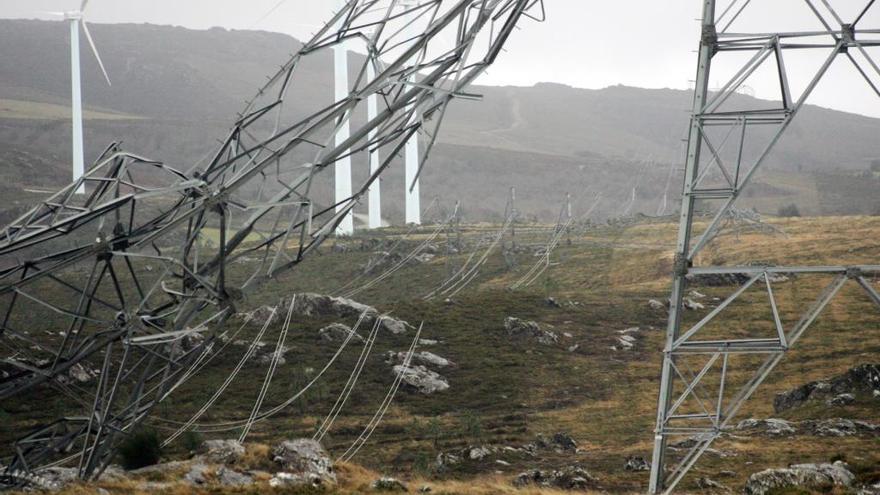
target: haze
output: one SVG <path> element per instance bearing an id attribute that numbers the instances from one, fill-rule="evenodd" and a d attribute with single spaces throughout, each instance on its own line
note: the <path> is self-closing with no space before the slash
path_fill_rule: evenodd
<path id="1" fill-rule="evenodd" d="M 480 81 L 484 84 L 528 86 L 538 82 L 557 82 L 577 87 L 597 89 L 618 84 L 650 88 L 688 88 L 695 71 L 695 50 L 698 42 L 701 1 L 695 0 L 642 0 L 635 2 L 600 2 L 593 0 L 545 0 L 548 18 L 547 22 L 527 24 L 508 44 L 507 52 Z M 336 6 L 336 0 L 250 0 L 246 2 L 230 0 L 92 0 L 88 17 L 94 23 L 146 23 L 178 25 L 199 30 L 217 26 L 232 29 L 258 29 L 287 33 L 299 39 L 307 39 L 315 26 L 326 20 Z M 880 100 L 851 65 L 838 61 L 810 99 L 811 104 L 880 118 Z M 797 24 L 816 27 L 817 21 L 800 0 L 765 0 L 764 12 L 754 20 L 742 19 L 753 31 L 773 25 L 776 30 Z M 4 0 L 0 5 L 0 17 L 53 19 L 44 12 L 76 8 L 79 0 Z M 749 83 L 756 97 L 768 99 L 777 99 L 776 82 L 769 76 Z M 810 67 L 789 63 L 792 76 L 809 77 Z M 863 25 L 878 26 L 877 14 L 863 19 Z M 874 60 L 880 59 L 880 53 L 873 51 Z M 711 81 L 716 87 L 725 81 Z"/>

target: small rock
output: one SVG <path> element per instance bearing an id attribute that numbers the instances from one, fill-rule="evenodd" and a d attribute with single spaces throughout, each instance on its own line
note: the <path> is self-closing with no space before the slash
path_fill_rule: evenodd
<path id="1" fill-rule="evenodd" d="M 650 471 L 650 464 L 646 460 L 646 459 L 640 456 L 628 456 L 625 463 L 624 468 L 627 471 Z"/>
<path id="2" fill-rule="evenodd" d="M 832 464 L 806 464 L 794 465 L 784 469 L 768 469 L 751 475 L 745 487 L 745 494 L 750 495 L 763 495 L 788 488 L 796 488 L 809 490 L 814 489 L 821 489 L 830 485 L 835 485 L 847 487 L 852 487 L 856 477 L 848 469 L 845 463 L 839 461 Z"/>
<path id="3" fill-rule="evenodd" d="M 316 487 L 321 486 L 324 480 L 322 477 L 312 474 L 296 474 L 284 472 L 277 472 L 272 477 L 269 482 L 270 487 L 276 488 L 291 487 L 295 487 L 308 485 Z"/>
<path id="4" fill-rule="evenodd" d="M 547 306 L 553 307 L 556 308 L 561 308 L 562 306 L 556 299 L 552 297 L 548 297 L 545 302 L 546 302 Z"/>
<path id="5" fill-rule="evenodd" d="M 541 329 L 537 322 L 524 320 L 512 317 L 506 317 L 504 324 L 505 328 L 509 336 L 521 338 L 532 338 L 545 345 L 551 345 L 557 343 L 559 339 L 557 335 L 550 331 Z"/>
<path id="6" fill-rule="evenodd" d="M 321 329 L 318 332 L 321 339 L 330 342 L 341 342 L 348 338 L 352 331 L 351 327 L 340 323 L 333 323 Z M 350 341 L 357 343 L 364 343 L 364 338 L 355 332 Z"/>
<path id="7" fill-rule="evenodd" d="M 567 348 L 568 352 L 574 352 L 578 350 L 580 346 L 578 345 L 580 344 L 576 344 Z"/>
<path id="8" fill-rule="evenodd" d="M 701 477 L 696 480 L 696 484 L 700 489 L 705 490 L 713 490 L 730 491 L 727 487 L 707 477 Z"/>
<path id="9" fill-rule="evenodd" d="M 397 492 L 407 492 L 408 490 L 405 484 L 395 478 L 387 477 L 383 477 L 376 480 L 371 483 L 371 488 L 376 491 Z"/>
<path id="10" fill-rule="evenodd" d="M 426 485 L 425 485 L 421 487 L 420 488 L 418 492 L 421 493 L 430 493 L 432 492 L 432 488 L 430 486 Z"/>
<path id="11" fill-rule="evenodd" d="M 449 389 L 449 384 L 443 376 L 433 371 L 429 370 L 424 366 L 420 365 L 407 367 L 400 365 L 395 365 L 392 370 L 395 376 L 402 375 L 402 382 L 410 389 L 426 395 L 444 391 Z"/>
<path id="12" fill-rule="evenodd" d="M 701 310 L 706 309 L 704 305 L 693 300 L 689 298 L 685 298 L 683 302 L 684 308 L 688 310 Z"/>
<path id="13" fill-rule="evenodd" d="M 454 366 L 455 363 L 445 358 L 433 353 L 425 351 L 414 353 L 411 360 L 412 363 L 420 364 L 442 368 L 447 367 Z M 387 351 L 385 359 L 386 363 L 402 363 L 406 360 L 407 353 L 401 352 Z"/>
<path id="14" fill-rule="evenodd" d="M 840 394 L 832 398 L 827 401 L 827 405 L 832 406 L 843 406 L 851 404 L 855 402 L 856 398 L 853 394 L 849 393 L 843 393 L 845 394 Z"/>
<path id="15" fill-rule="evenodd" d="M 468 452 L 468 457 L 472 460 L 481 460 L 490 455 L 491 451 L 485 447 L 473 447 Z"/>
<path id="16" fill-rule="evenodd" d="M 660 301 L 653 299 L 648 300 L 648 305 L 651 310 L 658 311 L 665 311 L 668 307 Z"/>
<path id="17" fill-rule="evenodd" d="M 431 339 L 419 339 L 418 344 L 418 345 L 423 346 L 433 346 L 438 345 L 439 341 Z"/>
<path id="18" fill-rule="evenodd" d="M 297 440 L 284 441 L 273 449 L 272 454 L 273 460 L 289 475 L 298 476 L 300 480 L 304 480 L 313 485 L 317 478 L 317 484 L 327 483 L 336 483 L 336 476 L 333 469 L 333 463 L 320 443 L 311 439 L 295 439 Z M 284 483 L 292 480 L 288 479 Z"/>

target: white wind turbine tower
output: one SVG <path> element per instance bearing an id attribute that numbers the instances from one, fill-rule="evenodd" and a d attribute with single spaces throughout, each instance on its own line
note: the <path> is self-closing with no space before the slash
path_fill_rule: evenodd
<path id="1" fill-rule="evenodd" d="M 73 174 L 74 182 L 84 175 L 83 116 L 82 101 L 79 28 L 81 27 L 102 71 L 107 83 L 111 85 L 110 79 L 98 52 L 85 20 L 84 12 L 90 0 L 83 0 L 78 10 L 63 12 L 53 12 L 53 14 L 62 16 L 70 25 L 71 69 L 72 104 L 72 152 Z M 86 191 L 82 184 L 76 191 L 79 195 Z"/>
<path id="2" fill-rule="evenodd" d="M 352 183 L 351 160 L 346 150 L 343 157 L 335 161 L 335 197 L 337 205 L 336 210 L 338 212 L 346 208 L 345 203 L 352 195 Z M 348 52 L 347 43 L 345 41 L 334 46 L 335 100 L 340 101 L 348 97 L 350 93 L 348 71 Z M 336 228 L 336 235 L 350 235 L 354 233 L 353 214 L 351 209 Z M 335 137 L 335 142 L 338 147 L 350 137 L 350 124 L 348 118 L 344 120 L 338 128 Z M 341 9 L 347 4 L 347 0 L 338 0 L 338 8 Z"/>
<path id="3" fill-rule="evenodd" d="M 407 142 L 405 148 L 405 220 L 407 224 L 421 224 L 420 194 L 419 181 L 417 177 L 420 166 L 419 145 L 418 134 L 414 134 Z M 420 0 L 401 0 L 401 6 L 405 9 L 420 6 Z M 408 29 L 409 34 L 414 36 L 416 35 L 414 25 L 410 25 Z M 415 73 L 410 81 L 415 82 L 416 77 Z M 412 120 L 419 119 L 418 115 L 414 115 Z"/>

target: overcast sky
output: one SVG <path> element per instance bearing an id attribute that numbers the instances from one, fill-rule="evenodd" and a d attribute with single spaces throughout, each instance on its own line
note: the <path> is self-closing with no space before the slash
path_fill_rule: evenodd
<path id="1" fill-rule="evenodd" d="M 585 88 L 601 88 L 617 84 L 654 88 L 687 88 L 694 77 L 701 0 L 645 0 L 623 1 L 593 0 L 545 0 L 549 20 L 542 24 L 525 22 L 508 45 L 507 52 L 481 81 L 485 84 L 531 85 L 543 81 L 557 82 Z M 286 0 L 270 16 L 264 17 L 280 0 L 91 0 L 87 18 L 96 23 L 130 22 L 179 25 L 201 30 L 215 26 L 237 29 L 260 29 L 288 33 L 301 39 L 308 38 L 314 26 L 327 19 L 337 4 L 337 0 Z M 847 61 L 840 59 L 809 101 L 822 106 L 880 117 L 880 101 Z M 736 31 L 815 29 L 818 23 L 801 0 L 753 0 L 750 16 L 739 19 Z M 50 18 L 39 12 L 62 10 L 77 7 L 80 0 L 0 0 L 0 18 Z M 795 54 L 788 62 L 795 90 L 805 85 L 807 74 L 821 61 L 799 60 Z M 770 70 L 748 83 L 759 98 L 777 99 L 776 83 Z M 841 17 L 854 16 L 868 0 L 831 0 L 831 4 L 839 7 Z M 880 5 L 875 5 L 874 10 L 862 22 L 862 28 L 880 28 Z M 720 64 L 712 79 L 713 86 L 723 84 L 725 72 L 736 70 L 732 61 L 728 69 Z M 872 55 L 880 64 L 880 50 L 872 48 Z M 880 87 L 880 74 L 872 73 L 876 84 Z M 719 0 L 720 9 L 730 0 Z"/>

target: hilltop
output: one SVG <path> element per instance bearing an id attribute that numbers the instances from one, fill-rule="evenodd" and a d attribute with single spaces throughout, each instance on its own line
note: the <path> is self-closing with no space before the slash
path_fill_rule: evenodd
<path id="1" fill-rule="evenodd" d="M 617 86 L 596 90 L 575 88 L 557 84 L 539 84 L 533 87 L 474 87 L 472 92 L 484 95 L 482 101 L 460 101 L 453 105 L 423 180 L 424 203 L 434 196 L 462 200 L 471 219 L 490 219 L 503 209 L 510 186 L 518 187 L 521 212 L 550 222 L 565 192 L 605 191 L 597 216 L 614 216 L 625 213 L 672 213 L 680 182 L 682 147 L 691 99 L 690 91 Z M 94 157 L 112 141 L 122 140 L 127 149 L 186 169 L 206 156 L 226 130 L 236 113 L 264 79 L 301 46 L 301 41 L 276 33 L 214 29 L 202 31 L 166 26 L 125 24 L 92 26 L 114 84 L 108 89 L 92 56 L 84 55 L 84 98 L 88 109 L 86 131 L 87 157 Z M 4 197 L 20 199 L 22 189 L 54 188 L 67 181 L 69 126 L 66 120 L 69 68 L 66 26 L 59 22 L 4 20 L 0 22 L 0 42 L 6 49 L 0 63 L 0 146 L 9 153 L 28 153 L 26 161 L 3 156 Z M 880 155 L 880 120 L 808 105 L 781 142 L 743 204 L 773 214 L 782 205 L 796 202 L 804 214 L 872 214 L 880 209 L 880 201 L 871 192 L 877 179 L 865 172 Z M 330 100 L 332 89 L 329 53 L 309 60 L 302 68 L 291 103 L 294 110 Z M 395 222 L 401 217 L 401 198 L 390 191 L 403 190 L 401 167 L 393 167 L 386 177 L 386 212 Z M 739 105 L 766 106 L 775 103 L 738 94 L 734 99 Z M 757 153 L 766 137 L 759 133 L 748 141 L 747 155 Z M 356 173 L 364 174 L 366 166 L 361 156 L 355 160 Z M 28 167 L 42 170 L 36 179 L 22 172 Z"/>

